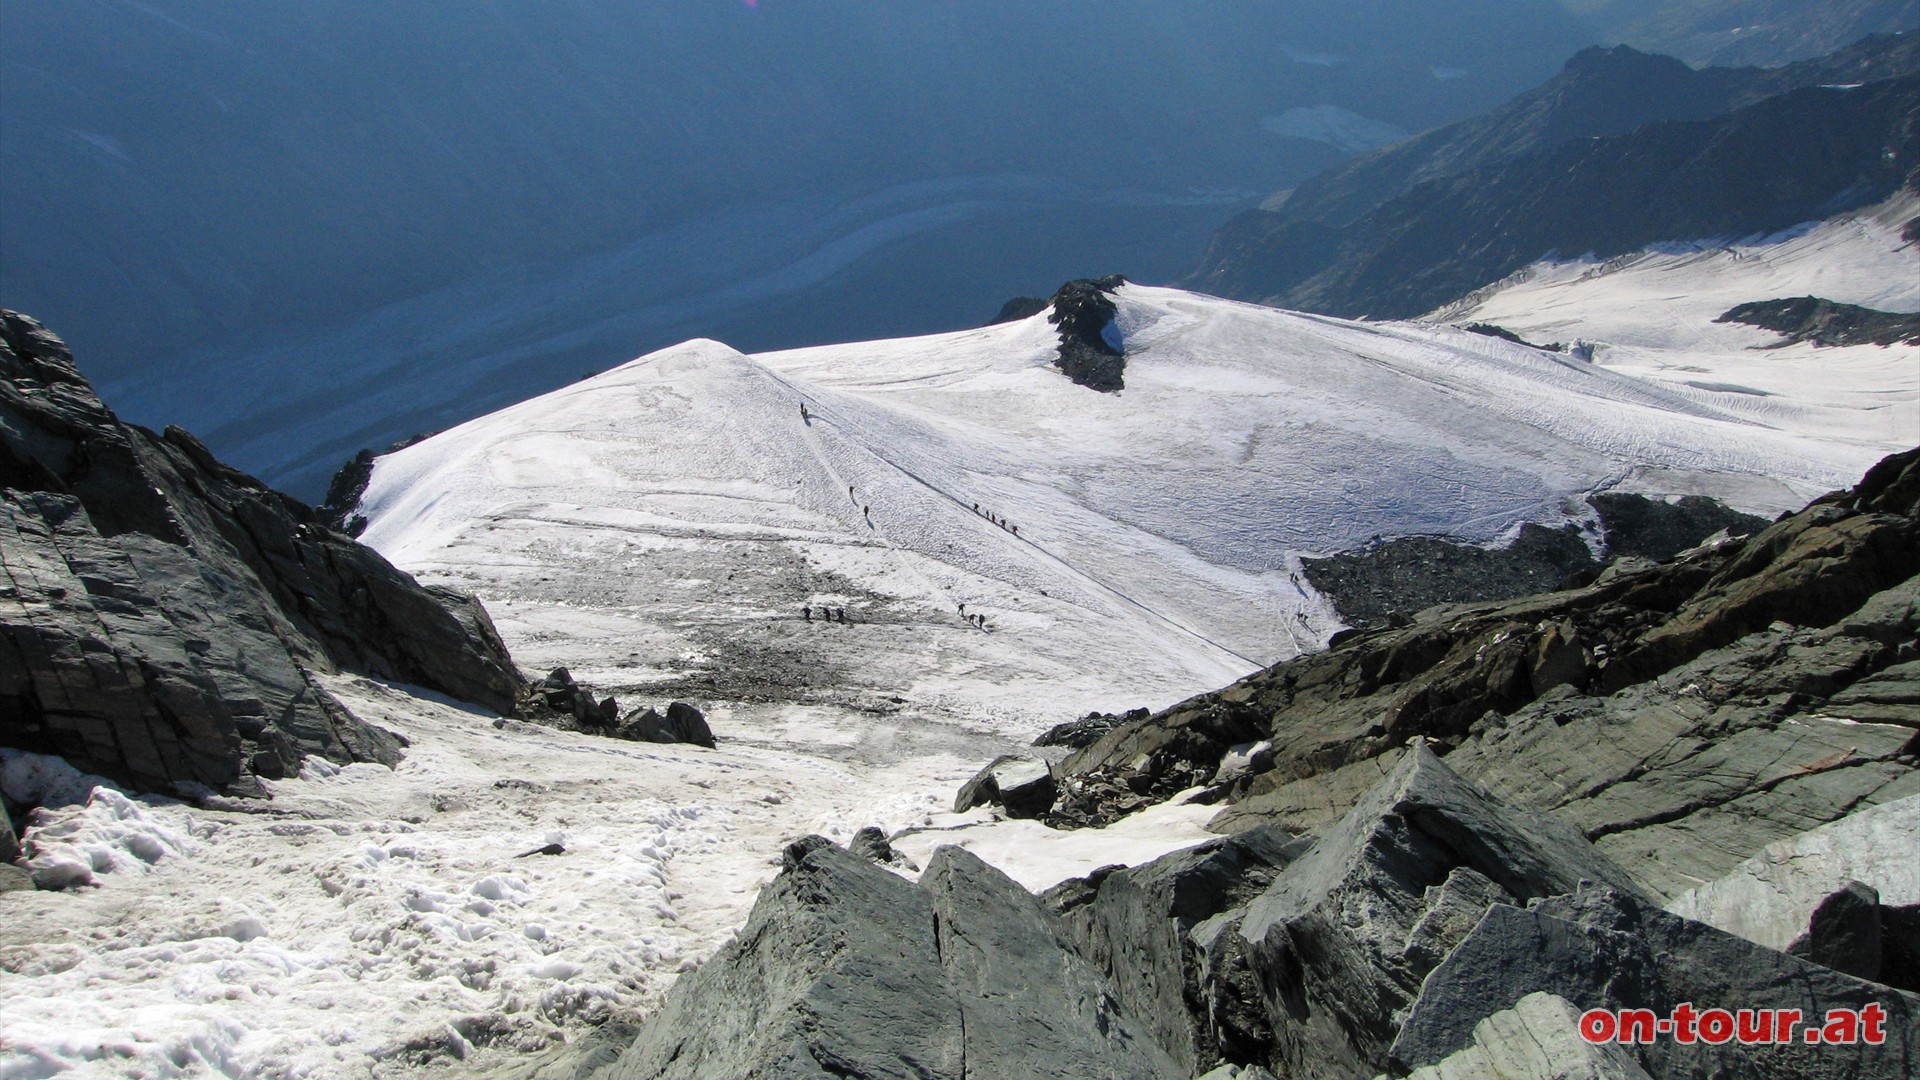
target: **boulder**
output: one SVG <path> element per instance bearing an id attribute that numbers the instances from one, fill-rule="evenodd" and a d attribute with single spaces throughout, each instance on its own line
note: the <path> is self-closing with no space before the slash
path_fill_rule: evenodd
<path id="1" fill-rule="evenodd" d="M 0 864 L 0 894 L 11 892 L 32 890 L 36 888 L 32 874 L 23 867 L 10 864 Z"/>
<path id="2" fill-rule="evenodd" d="M 1819 903 L 1813 912 L 1806 933 L 1789 945 L 1786 952 L 1840 972 L 1869 980 L 1879 980 L 1882 966 L 1882 919 L 1879 893 L 1873 889 L 1858 882 L 1851 882 Z M 1909 852 L 1910 857 L 1920 852 Z"/>
<path id="3" fill-rule="evenodd" d="M 967 1031 L 943 970 L 932 899 L 926 891 L 828 843 L 805 850 L 760 896 L 744 929 L 696 972 L 682 977 L 606 1075 L 614 1080 L 706 1080 L 719 1077 L 808 1078 L 930 1078 L 961 1080 Z"/>
<path id="4" fill-rule="evenodd" d="M 892 866 L 913 871 L 920 869 L 912 860 L 894 850 L 885 832 L 876 825 L 860 828 L 849 842 L 848 850 L 854 854 L 882 866 Z"/>
<path id="5" fill-rule="evenodd" d="M 1496 904 L 1462 943 L 1428 975 L 1390 1050 L 1397 1071 L 1437 1065 L 1475 1044 L 1475 1030 L 1482 1020 L 1540 992 L 1560 998 L 1582 1013 L 1594 1009 L 1646 1009 L 1663 1018 L 1685 1003 L 1699 1014 L 1711 1009 L 1798 1010 L 1809 1026 L 1819 1027 L 1833 1009 L 1862 1009 L 1872 1004 L 1885 1012 L 1885 1042 L 1834 1047 L 1807 1042 L 1799 1030 L 1788 1043 L 1743 1045 L 1737 1038 L 1714 1044 L 1665 1036 L 1621 1047 L 1652 1076 L 1711 1076 L 1733 1080 L 1793 1077 L 1905 1080 L 1920 1052 L 1920 998 L 1800 960 L 1661 910 L 1627 893 L 1601 887 L 1547 900 L 1526 908 Z"/>
<path id="6" fill-rule="evenodd" d="M 920 885 L 933 898 L 942 968 L 962 1013 L 965 1075 L 1068 1080 L 1090 1076 L 1187 1078 L 1191 1071 L 1177 1066 L 1153 1040 L 1148 1024 L 1127 1008 L 1100 973 L 1086 963 L 1031 894 L 963 848 L 950 846 L 937 849 Z"/>
<path id="7" fill-rule="evenodd" d="M 716 742 L 702 712 L 693 706 L 682 702 L 672 702 L 664 716 L 651 707 L 629 713 L 615 732 L 617 737 L 633 741 L 690 744 L 712 749 L 716 747 Z"/>
<path id="8" fill-rule="evenodd" d="M 987 805 L 1000 806 L 1010 818 L 1039 818 L 1052 808 L 1055 795 L 1055 783 L 1051 767 L 1046 761 L 1004 754 L 982 769 L 959 790 L 954 801 L 954 812 L 961 813 L 978 806 Z"/>
<path id="9" fill-rule="evenodd" d="M 523 712 L 531 719 L 570 730 L 604 733 L 614 728 L 620 721 L 619 706 L 613 697 L 597 699 L 590 688 L 577 682 L 565 666 L 555 668 L 539 681 L 531 685 L 523 699 Z"/>

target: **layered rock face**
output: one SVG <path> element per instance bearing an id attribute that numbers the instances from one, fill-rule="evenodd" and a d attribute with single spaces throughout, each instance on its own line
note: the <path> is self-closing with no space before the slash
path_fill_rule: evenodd
<path id="1" fill-rule="evenodd" d="M 120 422 L 78 373 L 66 345 L 39 324 L 14 312 L 0 314 L 0 744 L 63 756 L 76 766 L 143 790 L 232 789 L 249 775 L 288 776 L 310 753 L 339 761 L 397 761 L 402 747 L 396 736 L 361 723 L 327 695 L 313 676 L 345 670 L 424 687 L 501 712 L 512 712 L 521 680 L 482 607 L 468 595 L 421 586 L 371 550 L 324 526 L 310 508 L 218 463 L 198 440 L 174 427 L 160 435 Z"/>

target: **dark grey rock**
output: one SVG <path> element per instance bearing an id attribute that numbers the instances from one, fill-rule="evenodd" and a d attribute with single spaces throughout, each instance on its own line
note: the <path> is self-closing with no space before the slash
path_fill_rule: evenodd
<path id="1" fill-rule="evenodd" d="M 1882 965 L 1877 981 L 1920 995 L 1920 905 L 1883 906 L 1880 911 L 1882 930 Z"/>
<path id="2" fill-rule="evenodd" d="M 847 850 L 878 865 L 898 867 L 915 871 L 919 869 L 911 860 L 893 849 L 885 832 L 875 825 L 860 828 L 849 842 Z"/>
<path id="3" fill-rule="evenodd" d="M 1045 761 L 1013 755 L 1003 755 L 992 762 L 961 787 L 955 798 L 954 810 L 957 814 L 981 805 L 1000 806 L 1011 818 L 1038 818 L 1052 808 L 1056 788 L 1051 766 Z"/>
<path id="4" fill-rule="evenodd" d="M 1074 951 L 1059 924 L 1030 893 L 962 848 L 942 848 L 917 886 L 815 836 L 789 846 L 783 874 L 764 889 L 744 930 L 697 972 L 683 978 L 606 1076 L 624 1079 L 837 1077 L 954 1080 L 973 1077 L 1075 1078 L 1092 1076 L 1174 1080 L 1191 1074 L 1174 1066 L 1096 970 Z"/>
<path id="5" fill-rule="evenodd" d="M 1176 1065 L 1153 1040 L 1148 1025 L 1126 1008 L 1101 975 L 1080 958 L 1031 894 L 963 848 L 951 846 L 937 850 L 920 885 L 934 900 L 941 965 L 961 1011 L 965 1038 L 964 1068 L 968 1076 L 1052 1078 L 1067 1080 L 1090 1076 L 1187 1078 L 1192 1072 Z"/>
<path id="6" fill-rule="evenodd" d="M 614 1080 L 716 1080 L 720 1078 L 883 1078 L 903 1080 L 962 1080 L 966 1075 L 962 1010 L 944 974 L 932 898 L 924 889 L 824 842 L 805 852 L 761 894 L 744 929 L 696 972 L 682 977 L 607 1075 Z"/>
<path id="7" fill-rule="evenodd" d="M 832 841 L 825 837 L 817 834 L 808 834 L 791 842 L 783 849 L 782 860 L 783 872 L 790 872 L 799 867 L 812 852 L 833 847 Z"/>
<path id="8" fill-rule="evenodd" d="M 1806 934 L 1789 945 L 1787 953 L 1846 974 L 1869 980 L 1879 980 L 1882 964 L 1882 917 L 1879 892 L 1859 882 L 1851 882 L 1821 902 L 1812 914 Z"/>
<path id="9" fill-rule="evenodd" d="M 1782 345 L 1811 341 L 1819 346 L 1847 346 L 1867 344 L 1890 346 L 1902 344 L 1920 345 L 1920 313 L 1891 313 L 1811 296 L 1751 302 L 1732 308 L 1714 321 L 1741 323 L 1775 331 L 1783 335 Z"/>
<path id="10" fill-rule="evenodd" d="M 634 741 L 698 745 L 710 749 L 716 746 L 715 739 L 700 710 L 684 702 L 672 702 L 664 716 L 651 707 L 628 714 L 614 733 L 617 737 Z"/>
<path id="11" fill-rule="evenodd" d="M 119 423 L 76 370 L 60 339 L 27 317 L 0 311 L 0 582 L 0 740 L 9 746 L 56 755 L 135 789 L 170 791 L 189 784 L 243 792 L 246 775 L 290 776 L 306 754 L 342 761 L 397 762 L 402 742 L 352 716 L 323 690 L 316 676 L 346 670 L 431 689 L 499 711 L 511 711 L 520 680 L 483 609 L 468 596 L 420 586 L 372 551 L 325 527 L 311 509 L 221 464 L 193 436 L 171 427 L 162 435 Z"/>
<path id="12" fill-rule="evenodd" d="M 1105 278 L 1076 280 L 1062 285 L 1053 298 L 1049 320 L 1058 327 L 1061 341 L 1055 364 L 1072 382 L 1101 392 L 1115 392 L 1124 388 L 1125 357 L 1112 326 L 1117 310 L 1109 294 L 1126 282 L 1123 277 L 1116 275 Z"/>
<path id="13" fill-rule="evenodd" d="M 1226 1058 L 1246 1060 L 1263 1055 L 1269 1039 L 1262 1016 L 1242 1016 L 1249 1001 L 1236 1000 L 1230 975 L 1206 970 L 1207 954 L 1188 939 L 1194 929 L 1220 913 L 1241 906 L 1266 889 L 1275 874 L 1309 846 L 1280 829 L 1258 828 L 1168 855 L 1133 869 L 1110 868 L 1085 882 L 1085 890 L 1064 883 L 1047 893 L 1080 954 L 1108 977 L 1119 1002 L 1147 1023 L 1152 1037 L 1188 1074 L 1206 1069 Z"/>
<path id="14" fill-rule="evenodd" d="M 36 886 L 31 873 L 22 867 L 9 864 L 0 864 L 0 895 L 9 892 L 33 890 Z"/>
<path id="15" fill-rule="evenodd" d="M 14 863 L 21 855 L 21 847 L 10 815 L 4 806 L 0 806 L 0 865 Z"/>
<path id="16" fill-rule="evenodd" d="M 1795 1041 L 1779 1045 L 1685 1043 L 1670 1036 L 1627 1047 L 1642 1067 L 1653 1076 L 1710 1076 L 1736 1079 L 1786 1077 L 1906 1078 L 1920 1059 L 1920 999 L 1789 956 L 1663 911 L 1615 889 L 1597 889 L 1543 901 L 1528 909 L 1496 904 L 1467 938 L 1427 978 L 1392 1048 L 1393 1064 L 1402 1070 L 1434 1064 L 1472 1044 L 1474 1024 L 1538 991 L 1558 996 L 1577 1009 L 1647 1009 L 1663 1017 L 1684 1002 L 1696 1009 L 1795 1009 L 1818 1024 L 1831 1009 L 1877 1005 L 1886 1011 L 1885 1043 L 1837 1048 Z"/>
<path id="17" fill-rule="evenodd" d="M 1280 1075 L 1319 1076 L 1372 1075 L 1384 1068 L 1404 1009 L 1411 1004 L 1435 960 L 1452 950 L 1479 901 L 1503 896 L 1522 901 L 1571 891 L 1588 880 L 1632 890 L 1631 880 L 1572 829 L 1548 818 L 1503 805 L 1459 778 L 1423 745 L 1415 744 L 1391 776 L 1367 794 L 1349 814 L 1319 835 L 1312 849 L 1287 866 L 1264 893 L 1249 903 L 1237 929 L 1269 1013 L 1274 1041 L 1267 1064 Z"/>

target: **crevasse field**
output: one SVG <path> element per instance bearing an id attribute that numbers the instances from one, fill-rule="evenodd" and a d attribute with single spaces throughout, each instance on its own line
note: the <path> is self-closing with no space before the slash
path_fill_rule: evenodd
<path id="1" fill-rule="evenodd" d="M 463 1075 L 613 1021 L 636 1021 L 740 924 L 788 838 L 881 825 L 921 864 L 937 843 L 964 843 L 1032 887 L 1199 841 L 1211 808 L 1170 805 L 1093 833 L 948 813 L 954 789 L 988 759 L 1089 710 L 1166 705 L 1322 643 L 1340 624 L 1298 573 L 1298 559 L 1387 536 L 1437 532 L 1494 543 L 1526 521 L 1586 523 L 1576 496 L 1598 488 L 1718 495 L 1746 511 L 1776 513 L 1850 481 L 1884 453 L 1920 442 L 1920 349 L 1776 349 L 1765 332 L 1710 323 L 1733 302 L 1809 292 L 1894 309 L 1920 307 L 1920 275 L 1886 223 L 1871 217 L 1755 244 L 1542 268 L 1481 297 L 1471 315 L 1532 337 L 1598 341 L 1592 364 L 1433 324 L 1352 324 L 1132 285 L 1117 294 L 1128 388 L 1106 396 L 1070 384 L 1050 366 L 1057 338 L 1044 317 L 951 335 L 751 356 L 693 341 L 457 428 L 381 461 L 364 502 L 368 542 L 423 579 L 476 591 L 526 671 L 562 666 L 631 707 L 684 698 L 706 708 L 721 748 L 640 745 L 554 732 L 348 675 L 329 684 L 347 706 L 411 740 L 400 767 L 310 765 L 264 805 L 212 800 L 204 807 L 123 797 L 49 759 L 8 753 L 0 780 L 17 797 L 53 805 L 34 826 L 41 868 L 92 885 L 9 898 L 0 966 L 0 1077 Z M 843 608 L 847 622 L 806 621 L 802 609 Z"/>

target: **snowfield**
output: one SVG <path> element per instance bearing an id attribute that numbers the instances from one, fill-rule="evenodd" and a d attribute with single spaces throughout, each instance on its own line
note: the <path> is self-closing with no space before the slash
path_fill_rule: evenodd
<path id="1" fill-rule="evenodd" d="M 1764 238 L 1671 245 L 1607 261 L 1542 261 L 1429 318 L 1450 323 L 1490 322 L 1536 342 L 1584 340 L 1598 344 L 1598 361 L 1605 367 L 1739 410 L 1758 422 L 1831 440 L 1908 448 L 1920 443 L 1920 350 L 1910 346 L 1825 348 L 1803 343 L 1779 348 L 1780 336 L 1757 327 L 1713 321 L 1741 303 L 1811 295 L 1889 312 L 1920 312 L 1920 246 L 1903 240 L 1900 231 L 1920 214 L 1920 195 L 1905 192 L 1868 212 Z"/>
<path id="2" fill-rule="evenodd" d="M 1749 511 L 1775 513 L 1847 483 L 1886 452 L 1920 441 L 1920 359 L 1913 350 L 1750 351 L 1760 331 L 1695 326 L 1753 292 L 1663 315 L 1660 334 L 1635 339 L 1608 310 L 1663 312 L 1629 270 L 1584 268 L 1495 292 L 1476 316 L 1525 332 L 1602 339 L 1598 364 L 1436 325 L 1350 323 L 1131 285 L 1117 294 L 1128 388 L 1105 396 L 1068 383 L 1051 365 L 1058 337 L 1044 317 L 963 333 L 753 356 L 693 341 L 445 432 L 380 461 L 363 503 L 367 541 L 422 580 L 476 591 L 529 673 L 561 664 L 630 707 L 688 699 L 707 711 L 719 749 L 636 744 L 550 731 L 354 676 L 328 683 L 343 704 L 411 742 L 398 768 L 313 762 L 266 802 L 131 800 L 53 760 L 9 753 L 0 768 L 9 795 L 47 804 L 31 830 L 36 875 L 92 887 L 0 896 L 0 1077 L 319 1077 L 470 1074 L 652 1009 L 677 974 L 711 954 L 741 924 L 789 838 L 882 825 L 921 866 L 938 843 L 965 843 L 1032 888 L 1201 841 L 1212 807 L 1170 804 L 1097 832 L 1067 833 L 950 809 L 954 789 L 985 762 L 1086 711 L 1165 705 L 1322 643 L 1340 624 L 1299 573 L 1299 559 L 1388 536 L 1438 532 L 1493 543 L 1528 521 L 1584 523 L 1577 495 L 1597 488 L 1718 495 Z M 1816 240 L 1819 231 L 1735 259 L 1754 264 Z"/>

